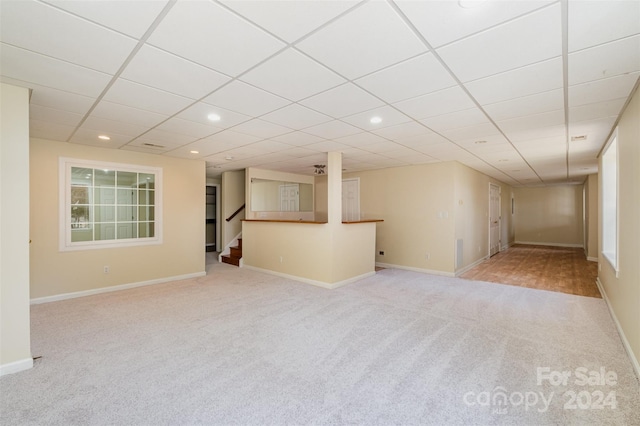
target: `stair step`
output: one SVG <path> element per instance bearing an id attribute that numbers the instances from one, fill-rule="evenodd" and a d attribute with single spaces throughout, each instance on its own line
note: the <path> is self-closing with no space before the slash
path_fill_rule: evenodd
<path id="1" fill-rule="evenodd" d="M 242 258 L 242 248 L 240 247 L 230 247 L 230 257 Z"/>
<path id="2" fill-rule="evenodd" d="M 242 238 L 238 238 L 238 243 L 237 247 L 241 250 L 242 248 Z"/>
<path id="3" fill-rule="evenodd" d="M 222 258 L 222 262 L 225 263 L 236 266 L 239 266 L 240 264 L 240 258 L 238 258 L 226 255 L 224 255 L 220 258 Z"/>

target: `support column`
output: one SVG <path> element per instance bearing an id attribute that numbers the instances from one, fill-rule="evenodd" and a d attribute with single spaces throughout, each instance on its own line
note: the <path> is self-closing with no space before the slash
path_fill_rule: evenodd
<path id="1" fill-rule="evenodd" d="M 30 344 L 29 237 L 29 101 L 28 89 L 0 83 L 0 280 L 0 375 L 9 374 L 28 369 L 33 366 Z"/>
<path id="2" fill-rule="evenodd" d="M 328 209 L 328 224 L 342 224 L 342 152 L 331 152 L 327 154 L 328 168 L 327 174 Z"/>

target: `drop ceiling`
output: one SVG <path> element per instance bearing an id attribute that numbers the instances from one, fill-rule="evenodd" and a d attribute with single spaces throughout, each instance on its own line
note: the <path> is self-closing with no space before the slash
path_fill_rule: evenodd
<path id="1" fill-rule="evenodd" d="M 476 1 L 473 7 L 462 7 L 457 0 L 403 1 L 292 0 L 148 1 L 2 0 L 0 65 L 2 82 L 31 88 L 30 135 L 37 138 L 206 161 L 208 177 L 216 177 L 225 171 L 254 167 L 307 174 L 325 161 L 327 152 L 341 151 L 347 172 L 456 160 L 514 187 L 583 182 L 586 175 L 597 172 L 597 158 L 640 77 L 640 2 L 636 0 Z M 97 139 L 101 134 L 112 138 L 108 141 Z M 207 119 L 215 113 L 220 120 Z"/>

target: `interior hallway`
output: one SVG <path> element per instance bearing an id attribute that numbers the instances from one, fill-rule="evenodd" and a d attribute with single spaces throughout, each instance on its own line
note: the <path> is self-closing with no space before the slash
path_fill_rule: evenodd
<path id="1" fill-rule="evenodd" d="M 602 298 L 596 283 L 597 273 L 597 263 L 586 260 L 583 249 L 579 248 L 556 247 L 518 244 L 497 254 L 481 264 L 461 275 L 460 278 L 473 280 L 486 281 L 590 297 Z"/>

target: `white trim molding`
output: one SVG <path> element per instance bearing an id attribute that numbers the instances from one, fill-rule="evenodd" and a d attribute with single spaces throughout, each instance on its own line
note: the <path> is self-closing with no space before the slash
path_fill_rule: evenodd
<path id="1" fill-rule="evenodd" d="M 597 257 L 589 257 L 588 255 L 587 259 L 588 261 L 595 262 L 599 262 L 599 258 Z"/>
<path id="2" fill-rule="evenodd" d="M 638 358 L 634 353 L 632 348 L 623 330 L 611 305 L 602 283 L 599 278 L 596 279 L 596 283 L 605 302 L 608 308 L 610 315 L 614 322 L 621 340 L 633 367 L 636 375 L 640 381 L 640 364 Z"/>
<path id="3" fill-rule="evenodd" d="M 480 259 L 479 259 L 471 264 L 456 271 L 454 275 L 457 277 L 472 269 L 482 263 L 490 259 L 490 256 L 486 256 Z"/>
<path id="4" fill-rule="evenodd" d="M 125 284 L 82 291 L 68 293 L 31 299 L 31 303 L 32 305 L 52 302 L 76 298 L 117 291 L 135 288 L 145 286 L 169 282 L 201 277 L 206 275 L 206 271 L 170 277 L 161 278 L 139 282 Z"/>
<path id="5" fill-rule="evenodd" d="M 411 267 L 402 265 L 390 264 L 377 262 L 374 264 L 378 267 L 390 269 L 399 269 L 428 274 L 435 275 L 450 277 L 455 277 L 456 275 L 455 273 L 419 268 Z"/>
<path id="6" fill-rule="evenodd" d="M 328 289 L 335 289 L 371 276 L 375 275 L 375 271 L 356 276 L 351 278 L 333 283 L 329 283 L 292 275 L 261 268 L 247 265 L 244 265 L 243 268 L 272 275 L 297 281 L 302 283 L 309 284 Z"/>
<path id="7" fill-rule="evenodd" d="M 583 248 L 583 244 L 567 244 L 563 243 L 541 242 L 533 242 L 521 241 L 517 241 L 513 244 L 533 245 L 546 246 L 560 247 L 575 248 Z"/>
<path id="8" fill-rule="evenodd" d="M 0 376 L 17 373 L 23 371 L 33 368 L 33 358 L 28 358 L 21 360 L 1 365 L 0 366 Z"/>

